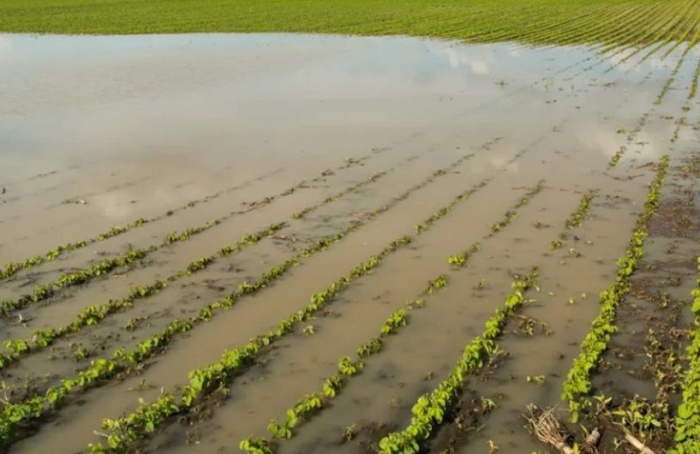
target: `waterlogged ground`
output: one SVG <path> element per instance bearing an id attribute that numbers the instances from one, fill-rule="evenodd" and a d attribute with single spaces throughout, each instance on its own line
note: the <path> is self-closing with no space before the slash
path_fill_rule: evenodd
<path id="1" fill-rule="evenodd" d="M 77 37 L 0 35 L 0 264 L 27 264 L 0 280 L 1 340 L 30 345 L 2 368 L 3 411 L 59 384 L 124 346 L 129 352 L 176 320 L 192 320 L 191 329 L 173 334 L 145 359 L 135 360 L 85 389 L 73 388 L 61 409 L 44 408 L 41 418 L 25 417 L 1 445 L 12 453 L 80 453 L 112 432 L 100 422 L 135 412 L 140 398 L 152 403 L 162 391 L 179 397 L 191 371 L 219 360 L 224 352 L 274 329 L 337 279 L 347 277 L 350 283 L 322 308 L 259 352 L 252 364 L 234 372 L 200 404 L 160 422 L 154 434 L 131 445 L 132 452 L 239 452 L 239 442 L 252 435 L 270 438 L 266 427 L 306 395 L 320 392 L 344 355 L 356 360 L 357 348 L 380 336 L 381 325 L 399 308 L 407 309 L 407 324 L 383 339 L 383 350 L 365 358 L 362 372 L 347 378 L 336 397 L 324 397 L 323 409 L 294 428 L 294 438 L 272 444 L 277 453 L 375 453 L 380 438 L 409 424 L 415 400 L 448 376 L 463 351 L 510 293 L 514 277 L 539 267 L 538 288 L 526 292 L 533 301 L 511 317 L 497 344 L 502 351 L 466 382 L 461 398 L 424 448 L 426 452 L 529 452 L 545 448 L 524 429 L 527 404 L 567 406 L 559 400 L 564 380 L 599 308 L 598 294 L 616 282 L 616 260 L 623 255 L 663 156 L 671 156 L 658 217 L 653 218 L 641 275 L 633 278 L 634 307 L 650 306 L 620 318 L 620 330 L 595 386 L 617 396 L 658 396 L 658 380 L 625 370 L 643 367 L 644 337 L 649 328 L 682 333 L 661 341 L 685 346 L 691 321 L 689 303 L 698 252 L 698 100 L 695 96 L 700 50 L 675 41 L 655 48 L 617 48 L 601 54 L 596 47 L 530 48 L 515 44 L 472 45 L 404 38 L 359 38 L 270 34 Z M 97 264 L 134 255 L 139 256 L 76 283 L 70 279 Z M 238 291 L 234 307 L 201 317 L 203 307 Z M 71 325 L 80 314 L 113 302 L 108 315 Z M 37 330 L 65 329 L 47 348 L 37 343 Z M 263 275 L 296 255 L 299 263 L 272 280 Z M 355 276 L 351 270 L 374 256 L 382 257 L 369 273 Z M 432 295 L 423 294 L 430 282 L 443 274 L 448 285 Z M 41 263 L 24 263 L 70 242 L 68 249 Z M 600 452 L 637 452 L 625 444 L 616 449 L 610 434 Z M 465 267 L 448 263 L 448 258 L 472 250 Z M 665 293 L 673 312 L 649 299 Z M 241 283 L 264 282 L 248 294 L 240 294 Z M 382 250 L 407 234 L 411 244 Z M 669 436 L 644 441 L 666 449 Z M 238 244 L 240 250 L 218 255 L 223 246 Z M 329 236 L 337 240 L 323 248 L 313 246 Z M 679 389 L 673 387 L 670 401 L 677 406 Z M 132 287 L 149 291 L 130 299 Z M 422 307 L 405 303 L 423 297 Z M 566 223 L 577 212 L 580 222 Z"/>

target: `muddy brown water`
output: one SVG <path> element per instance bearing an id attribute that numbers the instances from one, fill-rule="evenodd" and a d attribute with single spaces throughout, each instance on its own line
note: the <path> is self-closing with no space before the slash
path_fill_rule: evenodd
<path id="1" fill-rule="evenodd" d="M 72 335 L 0 372 L 10 392 L 21 392 L 27 382 L 42 390 L 90 364 L 73 357 L 78 346 L 103 359 L 122 346 L 131 348 L 178 318 L 197 316 L 202 306 L 235 290 L 244 279 L 250 282 L 317 240 L 362 222 L 360 227 L 333 246 L 306 259 L 283 278 L 177 339 L 138 373 L 83 393 L 11 448 L 11 453 L 79 452 L 99 440 L 100 420 L 133 412 L 140 397 L 149 400 L 187 383 L 187 372 L 219 359 L 225 349 L 236 348 L 306 305 L 310 297 L 420 223 L 471 187 L 474 192 L 407 247 L 392 254 L 370 275 L 357 280 L 328 309 L 333 312 L 310 321 L 314 335 L 291 334 L 230 385 L 230 397 L 194 426 L 172 421 L 140 447 L 145 452 L 238 452 L 238 442 L 251 435 L 264 435 L 270 418 L 279 418 L 305 394 L 321 391 L 324 378 L 333 374 L 339 359 L 377 335 L 383 322 L 394 311 L 421 294 L 429 279 L 445 273 L 449 286 L 410 314 L 408 326 L 386 339 L 384 351 L 365 360 L 365 367 L 317 417 L 299 427 L 294 438 L 279 445 L 280 453 L 363 452 L 363 427 L 404 427 L 414 401 L 448 374 L 465 345 L 482 332 L 484 323 L 510 291 L 511 273 L 540 267 L 539 290 L 522 313 L 548 326 L 551 335 L 526 338 L 509 331 L 499 342 L 510 358 L 486 380 L 476 378 L 470 389 L 497 401 L 498 407 L 483 418 L 484 427 L 459 447 L 463 452 L 489 452 L 491 441 L 507 452 L 543 449 L 525 432 L 521 415 L 528 404 L 557 405 L 563 380 L 598 308 L 597 295 L 615 281 L 615 260 L 622 254 L 654 173 L 649 165 L 668 153 L 674 166 L 698 151 L 697 100 L 687 98 L 700 52 L 680 46 L 667 56 L 634 51 L 601 54 L 593 47 L 529 48 L 513 44 L 467 46 L 456 43 L 416 39 L 254 34 L 99 37 L 0 35 L 0 264 L 24 260 L 66 243 L 94 238 L 113 227 L 142 218 L 153 221 L 0 281 L 0 299 L 15 299 L 72 271 L 135 248 L 158 247 L 140 264 L 59 292 L 49 300 L 31 304 L 0 321 L 1 340 L 31 338 L 33 330 L 68 325 L 84 307 L 126 297 L 131 287 L 176 275 L 192 262 L 271 224 L 288 222 L 280 233 L 190 276 L 178 277 L 165 290 Z M 581 227 L 569 232 L 563 224 L 589 190 L 599 190 Z M 491 232 L 494 225 L 540 180 L 543 186 L 501 231 Z M 219 224 L 172 246 L 160 245 L 166 234 L 203 225 L 214 220 Z M 465 269 L 448 266 L 447 258 L 480 243 Z M 360 429 L 358 440 L 340 444 L 345 427 Z M 547 376 L 544 387 L 525 382 L 525 376 Z M 561 249 L 550 250 L 550 243 L 568 231 Z M 610 158 L 624 146 L 619 164 L 609 169 Z M 292 215 L 312 205 L 314 209 L 300 220 Z M 370 219 L 370 213 L 388 204 L 389 210 Z M 668 91 L 655 104 L 672 76 Z"/>

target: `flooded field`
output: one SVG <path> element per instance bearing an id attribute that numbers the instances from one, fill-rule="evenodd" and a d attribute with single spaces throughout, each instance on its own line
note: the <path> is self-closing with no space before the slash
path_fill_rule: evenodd
<path id="1" fill-rule="evenodd" d="M 272 34 L 101 37 L 0 35 L 0 336 L 5 346 L 0 358 L 0 451 L 15 453 L 137 452 L 200 453 L 465 453 L 526 452 L 575 446 L 585 452 L 700 452 L 700 385 L 698 302 L 700 239 L 698 83 L 700 54 L 693 42 L 667 41 L 651 47 L 530 47 L 514 43 L 470 45 L 425 39 Z"/>

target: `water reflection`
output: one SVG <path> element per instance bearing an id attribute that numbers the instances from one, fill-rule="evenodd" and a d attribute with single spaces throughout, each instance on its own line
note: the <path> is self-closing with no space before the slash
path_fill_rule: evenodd
<path id="1" fill-rule="evenodd" d="M 508 44 L 464 46 L 457 43 L 406 38 L 370 38 L 281 34 L 201 34 L 109 37 L 0 35 L 0 157 L 0 177 L 15 165 L 21 168 L 31 160 L 32 172 L 62 162 L 118 156 L 132 158 L 154 153 L 187 154 L 211 149 L 216 161 L 245 149 L 257 151 L 267 141 L 296 142 L 301 134 L 322 134 L 331 130 L 351 137 L 365 130 L 412 128 L 419 124 L 447 122 L 459 114 L 507 99 L 517 92 L 517 103 L 503 102 L 500 118 L 522 115 L 551 95 L 551 85 L 535 83 L 562 69 L 587 60 L 598 61 L 596 55 L 586 47 L 529 49 Z M 623 61 L 624 54 L 609 56 L 609 63 L 616 64 L 611 75 L 638 85 L 641 79 L 628 76 L 630 70 L 663 78 L 684 46 L 679 46 L 670 58 L 652 57 L 643 62 Z M 599 64 L 576 76 L 570 83 L 574 88 L 604 75 L 611 66 Z M 609 102 L 603 90 L 589 92 L 585 103 L 593 107 Z M 640 90 L 639 99 L 645 102 L 657 94 Z M 685 64 L 677 78 L 693 70 Z M 640 109 L 636 102 L 629 109 Z"/>

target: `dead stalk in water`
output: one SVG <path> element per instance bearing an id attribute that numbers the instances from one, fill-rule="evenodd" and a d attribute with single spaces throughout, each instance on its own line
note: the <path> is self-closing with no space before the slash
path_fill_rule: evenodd
<path id="1" fill-rule="evenodd" d="M 585 438 L 583 445 L 584 450 L 590 454 L 594 454 L 598 453 L 597 446 L 600 442 L 601 434 L 600 429 L 596 428 Z"/>
<path id="2" fill-rule="evenodd" d="M 635 448 L 642 454 L 655 454 L 653 450 L 652 450 L 642 443 L 642 442 L 632 435 L 626 432 L 625 436 L 625 440 L 629 443 Z"/>
<path id="3" fill-rule="evenodd" d="M 532 433 L 536 436 L 538 440 L 555 448 L 565 454 L 574 454 L 574 450 L 566 443 L 566 438 L 557 419 L 554 415 L 554 408 L 550 408 L 541 412 L 539 416 L 535 417 L 530 407 L 530 417 L 526 417 Z"/>

